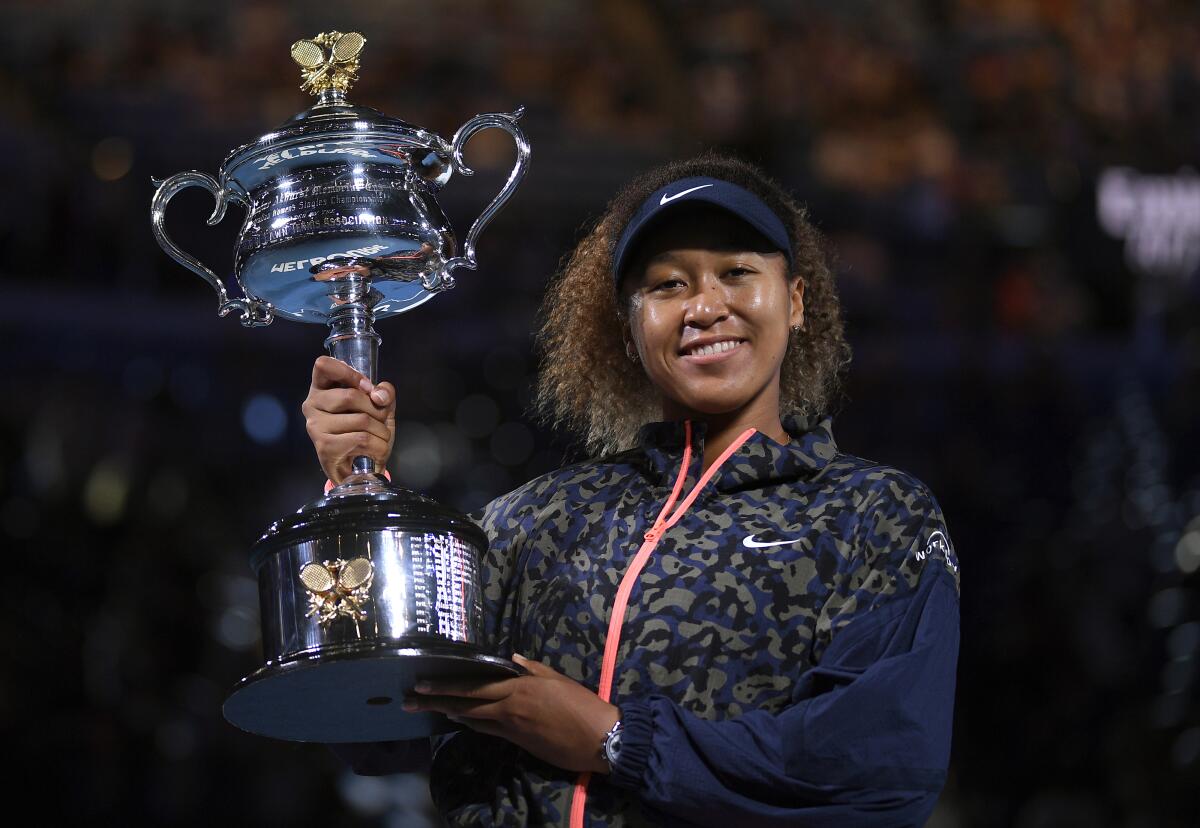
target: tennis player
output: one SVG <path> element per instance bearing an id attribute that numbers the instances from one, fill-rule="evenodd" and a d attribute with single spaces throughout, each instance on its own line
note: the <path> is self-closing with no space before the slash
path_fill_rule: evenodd
<path id="1" fill-rule="evenodd" d="M 819 237 L 802 207 L 757 167 L 713 154 L 656 168 L 621 189 L 549 287 L 543 306 L 537 399 L 552 423 L 577 431 L 593 458 L 540 476 L 473 514 L 490 539 L 483 570 L 486 644 L 526 666 L 530 675 L 491 683 L 418 686 L 407 707 L 450 715 L 462 729 L 426 742 L 341 746 L 338 751 L 359 773 L 384 773 L 428 761 L 433 799 L 450 826 L 921 826 L 945 784 L 949 758 L 959 637 L 959 568 L 943 515 L 931 491 L 911 474 L 839 451 L 829 413 L 848 354 L 835 287 Z M 385 465 L 394 439 L 395 387 L 372 384 L 347 365 L 321 356 L 303 409 L 322 467 L 335 483 L 350 473 L 352 457 L 366 452 Z"/>

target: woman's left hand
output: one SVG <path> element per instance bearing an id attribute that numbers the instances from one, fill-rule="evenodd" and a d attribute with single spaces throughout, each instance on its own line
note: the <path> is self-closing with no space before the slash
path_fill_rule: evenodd
<path id="1" fill-rule="evenodd" d="M 502 737 L 544 761 L 567 770 L 608 773 L 608 764 L 600 755 L 603 737 L 619 718 L 619 708 L 600 699 L 596 693 L 545 665 L 514 654 L 513 659 L 528 671 L 528 675 L 483 684 L 450 682 L 419 682 L 404 703 L 405 710 L 441 712 L 478 732 Z"/>

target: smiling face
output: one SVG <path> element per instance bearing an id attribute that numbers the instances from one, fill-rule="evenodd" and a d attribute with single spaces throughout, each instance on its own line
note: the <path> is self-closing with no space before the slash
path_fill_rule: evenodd
<path id="1" fill-rule="evenodd" d="M 748 225 L 721 209 L 682 206 L 645 235 L 622 283 L 622 297 L 628 309 L 626 336 L 635 346 L 648 377 L 662 395 L 665 419 L 729 417 L 752 424 L 778 422 L 780 369 L 789 340 L 790 326 L 803 324 L 803 279 L 789 276 L 787 257 Z"/>

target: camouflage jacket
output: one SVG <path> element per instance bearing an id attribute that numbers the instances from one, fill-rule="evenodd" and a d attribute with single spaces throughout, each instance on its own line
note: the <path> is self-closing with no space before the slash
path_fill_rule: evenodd
<path id="1" fill-rule="evenodd" d="M 797 417 L 783 421 L 793 440 L 784 446 L 757 432 L 728 459 L 682 519 L 666 532 L 638 581 L 624 620 L 612 696 L 625 725 L 621 756 L 612 775 L 592 775 L 587 802 L 587 825 L 923 826 L 945 781 L 949 755 L 959 632 L 959 572 L 939 506 L 922 482 L 899 470 L 838 452 L 827 419 L 813 425 Z M 498 653 L 518 652 L 596 689 L 610 610 L 624 569 L 667 498 L 682 461 L 683 423 L 654 423 L 643 428 L 634 450 L 550 472 L 491 502 L 477 517 L 492 541 L 485 560 L 485 607 L 488 642 Z M 566 825 L 576 774 L 555 768 L 501 739 L 462 730 L 437 741 L 430 773 L 433 799 L 451 826 Z M 697 424 L 686 493 L 702 473 L 704 425 Z"/>

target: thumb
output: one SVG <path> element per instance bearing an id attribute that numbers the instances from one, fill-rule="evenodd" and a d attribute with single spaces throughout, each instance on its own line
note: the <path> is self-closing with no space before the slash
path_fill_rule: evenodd
<path id="1" fill-rule="evenodd" d="M 396 403 L 396 392 L 394 386 L 388 382 L 382 382 L 375 385 L 370 394 L 373 403 L 393 411 Z"/>
<path id="2" fill-rule="evenodd" d="M 560 674 L 552 668 L 537 661 L 531 660 L 517 653 L 513 653 L 512 658 L 518 665 L 525 668 L 530 675 L 546 677 L 559 677 Z"/>

